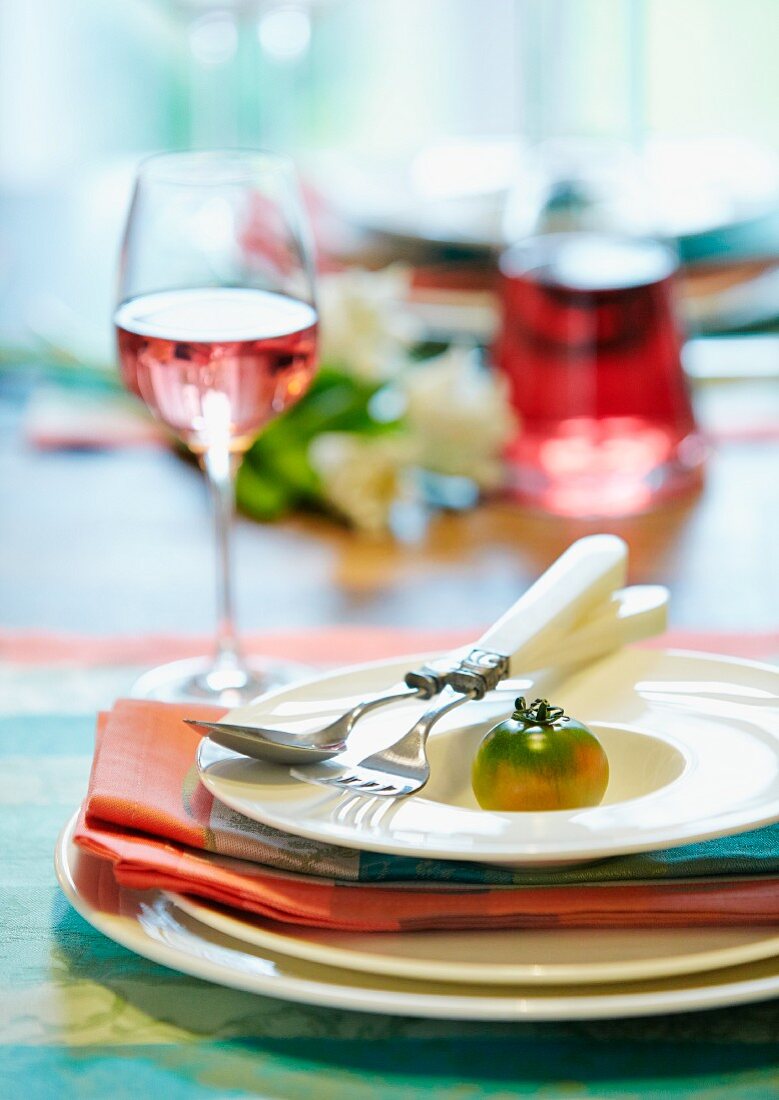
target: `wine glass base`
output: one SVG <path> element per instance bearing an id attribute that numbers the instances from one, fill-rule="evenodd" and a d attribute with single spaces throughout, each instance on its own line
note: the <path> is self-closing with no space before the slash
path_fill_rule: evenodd
<path id="1" fill-rule="evenodd" d="M 291 662 L 283 662 L 262 658 L 249 658 L 234 666 L 217 664 L 213 657 L 201 657 L 177 661 L 153 668 L 142 674 L 132 686 L 130 694 L 132 698 L 172 702 L 211 703 L 229 708 L 242 705 L 267 692 L 310 675 L 310 668 Z"/>

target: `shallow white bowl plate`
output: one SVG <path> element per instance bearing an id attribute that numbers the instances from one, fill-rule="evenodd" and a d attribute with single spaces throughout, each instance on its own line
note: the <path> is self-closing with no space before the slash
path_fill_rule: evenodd
<path id="1" fill-rule="evenodd" d="M 779 955 L 779 914 L 776 928 L 726 928 L 497 930 L 488 932 L 351 933 L 285 925 L 220 907 L 201 898 L 167 893 L 176 906 L 209 927 L 245 943 L 321 964 L 425 981 L 511 985 L 588 984 L 642 980 L 723 968 Z"/>
<path id="2" fill-rule="evenodd" d="M 604 744 L 610 763 L 610 782 L 601 806 L 586 809 L 538 813 L 497 813 L 480 810 L 470 788 L 470 764 L 484 732 L 510 710 L 510 699 L 492 697 L 456 710 L 436 727 L 428 743 L 432 779 L 419 795 L 393 800 L 366 797 L 301 782 L 285 767 L 251 761 L 203 739 L 197 759 L 202 781 L 217 799 L 250 818 L 291 833 L 347 847 L 408 856 L 466 860 L 518 866 L 586 862 L 621 854 L 675 846 L 739 832 L 779 820 L 779 670 L 756 663 L 677 652 L 626 649 L 564 678 L 528 680 L 525 695 L 543 695 L 592 727 Z M 360 666 L 275 693 L 262 701 L 263 714 L 275 710 L 280 719 L 292 702 L 299 711 L 302 701 L 318 707 L 322 698 L 367 694 L 397 682 L 418 657 Z M 342 758 L 351 763 L 387 744 L 408 728 L 425 704 L 411 702 L 378 712 L 359 723 Z"/>
<path id="3" fill-rule="evenodd" d="M 690 977 L 678 977 L 631 984 L 572 987 L 492 986 L 424 982 L 377 976 L 320 965 L 248 945 L 210 929 L 183 913 L 159 891 L 134 892 L 117 886 L 109 863 L 81 853 L 72 843 L 75 815 L 60 835 L 56 852 L 56 873 L 66 897 L 83 918 L 114 941 L 162 965 L 222 985 L 292 1001 L 376 1013 L 473 1020 L 554 1020 L 623 1017 L 687 1011 L 761 1000 L 779 995 L 779 961 L 772 959 Z"/>

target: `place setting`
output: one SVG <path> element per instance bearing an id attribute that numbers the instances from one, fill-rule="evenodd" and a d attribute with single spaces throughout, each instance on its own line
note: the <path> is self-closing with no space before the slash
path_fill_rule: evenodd
<path id="1" fill-rule="evenodd" d="M 22 1096 L 395 1100 L 545 1097 L 759 1100 L 779 1094 L 779 597 L 774 557 L 779 436 L 779 136 L 774 89 L 779 5 L 557 0 L 553 3 L 371 0 L 150 0 L 122 5 L 5 0 L 0 18 L 0 83 L 14 109 L 0 115 L 0 514 L 9 517 L 0 540 L 0 848 L 0 989 L 0 1081 Z"/>
<path id="2" fill-rule="evenodd" d="M 480 638 L 450 653 L 427 653 L 335 669 L 274 690 L 236 708 L 124 698 L 100 715 L 88 794 L 57 840 L 56 871 L 65 896 L 83 917 L 108 937 L 155 962 L 216 983 L 278 998 L 374 1013 L 469 1020 L 566 1020 L 674 1013 L 765 999 L 779 994 L 779 715 L 777 670 L 755 662 L 635 645 L 664 631 L 669 593 L 660 585 L 626 585 L 628 549 L 615 535 L 594 535 L 575 541 Z"/>

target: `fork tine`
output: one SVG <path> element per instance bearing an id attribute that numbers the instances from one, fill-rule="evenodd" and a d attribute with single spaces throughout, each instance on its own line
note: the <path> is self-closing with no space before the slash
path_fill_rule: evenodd
<path id="1" fill-rule="evenodd" d="M 379 795 L 389 795 L 397 793 L 405 789 L 405 784 L 402 788 L 398 785 L 367 778 L 353 773 L 330 779 L 321 779 L 316 781 L 322 784 L 340 788 L 353 793 L 363 792 Z"/>
<path id="2" fill-rule="evenodd" d="M 352 794 L 388 798 L 405 796 L 421 789 L 429 779 L 429 768 L 424 749 L 426 738 L 433 724 L 445 714 L 474 697 L 475 691 L 458 692 L 448 685 L 441 693 L 439 700 L 428 708 L 406 734 L 393 744 L 364 758 L 356 764 L 341 762 L 337 758 L 299 770 L 293 767 L 290 772 L 294 778 L 319 785 L 333 787 Z"/>

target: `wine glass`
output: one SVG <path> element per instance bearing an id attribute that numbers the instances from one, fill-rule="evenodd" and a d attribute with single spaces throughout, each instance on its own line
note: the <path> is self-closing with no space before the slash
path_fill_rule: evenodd
<path id="1" fill-rule="evenodd" d="M 206 475 L 213 498 L 217 552 L 218 625 L 214 655 L 165 665 L 145 673 L 132 690 L 135 697 L 209 701 L 235 706 L 300 674 L 276 663 L 246 661 L 234 628 L 230 559 L 230 532 L 234 501 L 234 476 L 241 457 L 263 426 L 305 394 L 316 367 L 317 330 L 312 251 L 294 170 L 287 158 L 259 151 L 215 151 L 161 154 L 147 159 L 139 169 L 121 252 L 115 328 L 123 381 L 193 452 Z"/>

